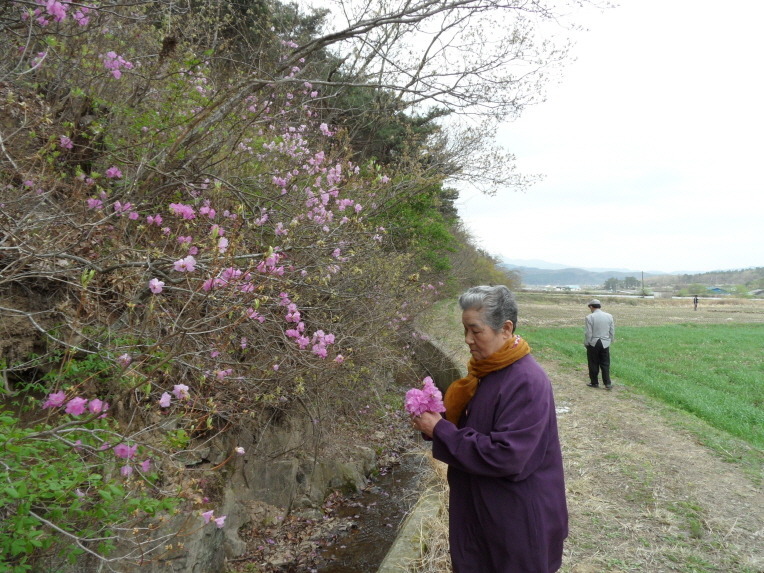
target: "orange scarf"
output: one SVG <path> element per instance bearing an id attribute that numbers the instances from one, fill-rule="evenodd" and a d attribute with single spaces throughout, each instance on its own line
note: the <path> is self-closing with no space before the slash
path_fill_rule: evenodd
<path id="1" fill-rule="evenodd" d="M 491 372 L 499 370 L 513 363 L 531 352 L 530 345 L 518 335 L 514 335 L 514 338 L 510 338 L 501 349 L 485 359 L 477 360 L 473 357 L 469 360 L 468 369 L 468 375 L 464 378 L 452 382 L 445 394 L 444 403 L 446 410 L 446 419 L 453 423 L 457 424 L 467 405 L 474 395 L 481 379 Z"/>

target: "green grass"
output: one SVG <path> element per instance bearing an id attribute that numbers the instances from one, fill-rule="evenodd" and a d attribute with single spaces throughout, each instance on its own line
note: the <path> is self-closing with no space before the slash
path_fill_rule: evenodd
<path id="1" fill-rule="evenodd" d="M 649 327 L 620 327 L 617 332 L 616 342 L 611 351 L 611 374 L 615 383 L 624 385 L 657 399 L 672 408 L 691 414 L 714 428 L 744 441 L 756 448 L 764 448 L 764 324 L 710 325 L 680 324 Z M 585 358 L 582 328 L 526 328 L 523 333 L 537 355 L 580 364 Z"/>

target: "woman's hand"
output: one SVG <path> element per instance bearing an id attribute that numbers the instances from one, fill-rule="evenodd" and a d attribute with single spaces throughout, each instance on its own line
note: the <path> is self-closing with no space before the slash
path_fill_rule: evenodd
<path id="1" fill-rule="evenodd" d="M 432 438 L 434 430 L 436 424 L 443 419 L 440 414 L 432 412 L 425 412 L 418 416 L 412 416 L 412 426 L 419 431 L 431 438 Z"/>

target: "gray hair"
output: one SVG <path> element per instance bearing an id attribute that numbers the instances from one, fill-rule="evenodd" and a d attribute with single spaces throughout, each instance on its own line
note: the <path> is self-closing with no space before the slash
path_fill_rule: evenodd
<path id="1" fill-rule="evenodd" d="M 505 321 L 510 320 L 513 325 L 513 331 L 517 324 L 518 307 L 513 294 L 505 285 L 490 286 L 483 285 L 470 288 L 459 297 L 458 301 L 462 311 L 471 310 L 482 310 L 484 319 L 488 326 L 497 332 L 503 327 Z"/>

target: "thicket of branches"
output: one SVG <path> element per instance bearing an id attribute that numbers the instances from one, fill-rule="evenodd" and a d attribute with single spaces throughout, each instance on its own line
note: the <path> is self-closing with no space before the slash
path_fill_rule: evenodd
<path id="1" fill-rule="evenodd" d="M 293 408 L 308 410 L 319 423 L 379 394 L 372 381 L 398 376 L 413 382 L 416 372 L 409 362 L 412 318 L 438 297 L 477 282 L 509 281 L 460 229 L 451 182 L 465 177 L 491 191 L 498 185 L 521 184 L 505 155 L 490 149 L 487 123 L 449 132 L 438 121 L 459 110 L 497 119 L 517 112 L 537 93 L 540 71 L 561 54 L 532 48 L 529 18 L 553 16 L 541 3 L 455 0 L 381 3 L 371 12 L 351 14 L 342 29 L 328 31 L 326 12 L 301 13 L 294 3 L 206 0 L 117 3 L 19 0 L 0 6 L 0 317 L 3 323 L 0 362 L 6 389 L 0 439 L 9 454 L 0 467 L 0 556 L 14 571 L 30 570 L 38 554 L 56 549 L 75 555 L 85 552 L 107 564 L 111 547 L 128 544 L 120 558 L 147 558 L 167 540 L 136 526 L 145 516 L 170 511 L 190 494 L 167 476 L 182 474 L 182 453 L 209 435 L 256 424 Z M 513 19 L 503 34 L 480 37 L 484 23 L 503 12 Z M 30 460 L 39 461 L 41 475 L 28 480 Z"/>

